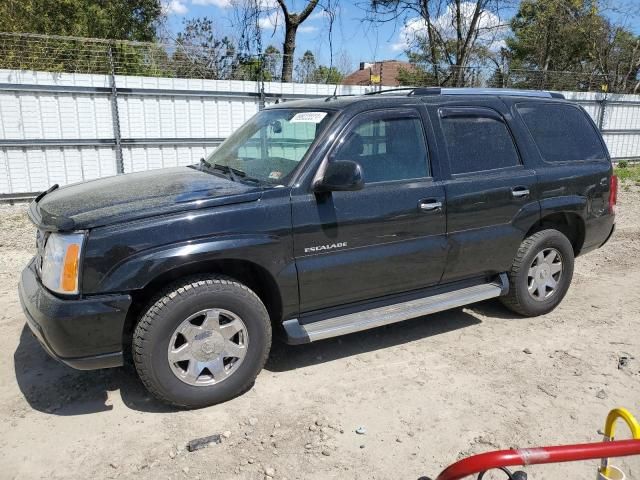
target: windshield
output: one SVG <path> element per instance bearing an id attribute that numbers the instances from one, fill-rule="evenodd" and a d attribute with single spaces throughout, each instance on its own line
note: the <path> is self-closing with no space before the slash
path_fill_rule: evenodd
<path id="1" fill-rule="evenodd" d="M 291 109 L 267 109 L 255 115 L 236 131 L 218 148 L 202 162 L 202 168 L 209 170 L 217 170 L 227 174 L 233 179 L 238 181 L 251 180 L 274 185 L 287 183 L 292 173 L 309 149 L 311 145 L 328 123 L 332 113 L 327 111 Z"/>

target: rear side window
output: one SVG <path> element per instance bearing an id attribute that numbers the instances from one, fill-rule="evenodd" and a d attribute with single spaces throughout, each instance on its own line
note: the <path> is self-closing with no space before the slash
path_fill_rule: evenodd
<path id="1" fill-rule="evenodd" d="M 441 124 L 450 162 L 451 174 L 458 174 L 485 171 L 516 166 L 520 164 L 518 153 L 508 128 L 495 111 L 484 108 L 473 108 L 458 107 L 440 109 Z"/>
<path id="2" fill-rule="evenodd" d="M 582 110 L 570 105 L 564 104 L 536 103 L 521 103 L 516 106 L 517 110 L 530 132 L 544 160 L 549 162 L 578 161 L 607 159 L 606 154 L 595 129 Z"/>

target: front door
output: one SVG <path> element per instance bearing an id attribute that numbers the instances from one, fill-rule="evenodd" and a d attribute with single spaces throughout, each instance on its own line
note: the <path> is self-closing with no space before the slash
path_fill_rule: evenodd
<path id="1" fill-rule="evenodd" d="M 355 160 L 363 167 L 365 189 L 349 192 L 314 193 L 306 188 L 292 191 L 292 213 L 295 255 L 299 281 L 301 313 L 429 286 L 439 283 L 444 269 L 447 248 L 444 186 L 431 176 L 423 118 L 418 109 L 405 108 L 363 113 L 355 117 L 338 137 L 336 145 L 325 160 Z"/>

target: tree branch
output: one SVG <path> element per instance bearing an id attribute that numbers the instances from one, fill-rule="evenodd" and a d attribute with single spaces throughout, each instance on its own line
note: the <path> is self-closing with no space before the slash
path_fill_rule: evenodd
<path id="1" fill-rule="evenodd" d="M 285 17 L 285 19 L 289 17 L 289 13 L 285 3 L 284 0 L 277 0 L 277 2 L 279 5 Z"/>
<path id="2" fill-rule="evenodd" d="M 313 11 L 317 5 L 319 1 L 320 0 L 311 0 L 306 6 L 303 10 L 298 16 L 298 22 L 299 24 L 305 21 Z M 278 0 L 279 2 L 282 0 Z"/>

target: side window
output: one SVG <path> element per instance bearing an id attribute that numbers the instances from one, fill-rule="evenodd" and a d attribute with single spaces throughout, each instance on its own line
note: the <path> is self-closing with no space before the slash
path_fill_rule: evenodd
<path id="1" fill-rule="evenodd" d="M 510 133 L 506 125 L 493 110 L 481 108 L 454 108 L 440 110 L 440 120 L 449 157 L 451 173 L 456 174 L 484 171 L 515 166 L 520 164 L 519 156 Z M 448 110 L 453 110 L 449 115 Z"/>
<path id="2" fill-rule="evenodd" d="M 395 117 L 363 121 L 355 126 L 347 135 L 344 142 L 337 150 L 334 158 L 341 160 L 355 160 L 362 166 L 365 183 L 422 178 L 429 176 L 428 169 L 428 158 L 426 144 L 421 119 L 414 117 Z"/>
<path id="3" fill-rule="evenodd" d="M 596 131 L 592 124 L 588 120 L 584 112 L 574 106 L 563 104 L 537 103 L 519 103 L 516 108 L 530 132 L 544 160 L 550 162 L 606 159 L 607 157 Z"/>

